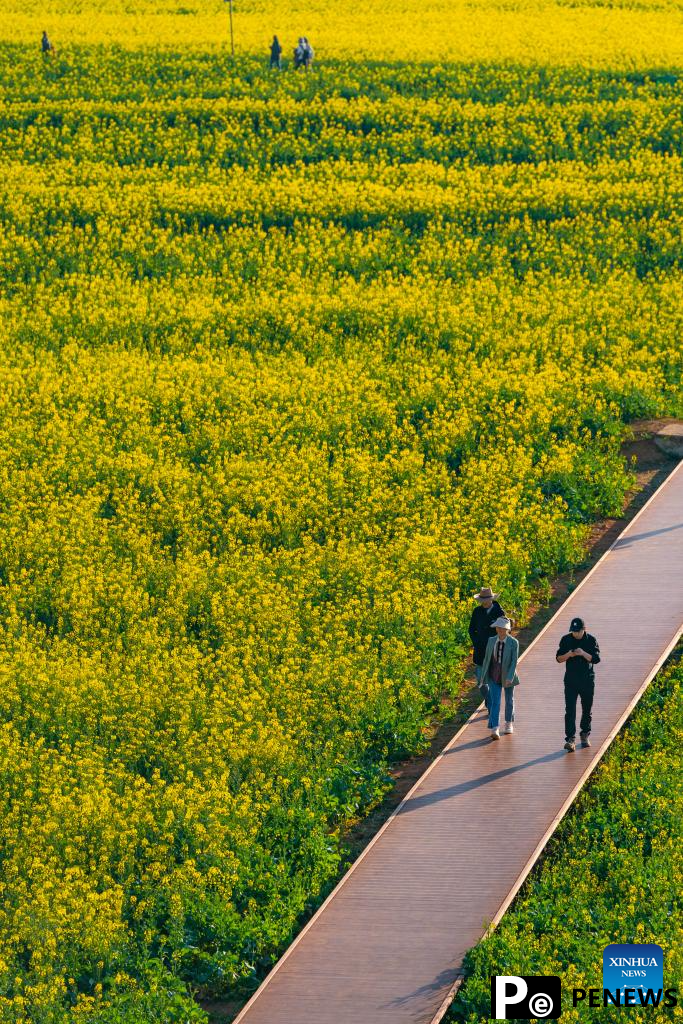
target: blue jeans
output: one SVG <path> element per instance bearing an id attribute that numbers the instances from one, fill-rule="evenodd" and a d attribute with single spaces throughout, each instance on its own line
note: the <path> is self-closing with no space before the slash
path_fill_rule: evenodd
<path id="1" fill-rule="evenodd" d="M 489 705 L 488 698 L 488 694 L 489 690 L 487 682 L 482 680 L 482 666 L 474 664 L 474 668 L 476 681 L 482 697 L 484 699 L 487 710 Z"/>
<path id="2" fill-rule="evenodd" d="M 492 729 L 499 727 L 499 721 L 502 691 L 504 691 L 505 695 L 505 720 L 508 724 L 514 721 L 514 686 L 508 687 L 504 687 L 493 682 L 489 678 L 488 683 L 488 704 L 489 712 L 488 727 Z"/>

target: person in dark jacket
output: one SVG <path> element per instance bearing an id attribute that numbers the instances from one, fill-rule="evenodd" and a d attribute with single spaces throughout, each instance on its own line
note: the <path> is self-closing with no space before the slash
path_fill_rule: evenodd
<path id="1" fill-rule="evenodd" d="M 473 594 L 479 605 L 472 612 L 468 630 L 473 647 L 473 658 L 476 679 L 488 707 L 488 687 L 482 677 L 481 669 L 489 638 L 497 635 L 493 624 L 497 618 L 504 617 L 504 612 L 497 600 L 499 594 L 494 594 L 490 587 L 481 587 L 478 593 Z"/>
<path id="2" fill-rule="evenodd" d="M 584 620 L 578 616 L 571 620 L 569 633 L 562 636 L 556 655 L 556 662 L 565 664 L 564 686 L 565 704 L 565 751 L 575 751 L 577 697 L 581 699 L 580 737 L 582 747 L 589 747 L 594 693 L 594 666 L 600 662 L 600 652 L 597 638 L 586 632 Z"/>
<path id="3" fill-rule="evenodd" d="M 270 67 L 273 68 L 281 69 L 281 61 L 282 47 L 277 36 L 275 35 L 271 44 L 270 57 Z"/>
<path id="4" fill-rule="evenodd" d="M 48 56 L 53 55 L 55 51 L 53 45 L 49 39 L 47 33 L 44 29 L 42 33 L 41 44 L 41 51 L 44 56 Z"/>

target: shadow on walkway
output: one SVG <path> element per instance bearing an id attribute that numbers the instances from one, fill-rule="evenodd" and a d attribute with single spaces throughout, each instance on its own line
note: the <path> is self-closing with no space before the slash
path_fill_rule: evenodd
<path id="1" fill-rule="evenodd" d="M 462 976 L 462 972 L 454 968 L 443 971 L 436 977 L 432 983 L 420 987 L 407 995 L 398 997 L 383 1005 L 386 1008 L 397 1007 L 405 1005 L 420 996 L 427 995 L 434 991 L 442 992 L 445 988 L 449 988 L 454 984 L 458 977 Z"/>
<path id="2" fill-rule="evenodd" d="M 455 747 L 443 751 L 441 755 L 443 757 L 449 757 L 462 751 L 475 748 L 482 746 L 490 746 L 492 742 L 489 735 L 487 735 L 481 738 L 461 744 Z"/>
<path id="3" fill-rule="evenodd" d="M 402 815 L 429 805 L 458 796 L 539 764 L 551 762 L 568 756 L 562 749 L 514 766 L 481 776 L 477 778 L 434 792 L 408 799 L 398 811 L 396 815 Z M 484 743 L 491 746 L 491 741 L 487 738 Z M 479 746 L 481 742 L 477 741 L 471 746 Z"/>
<path id="4" fill-rule="evenodd" d="M 630 547 L 633 543 L 656 536 L 683 528 L 683 523 L 679 523 L 674 525 L 631 536 L 627 536 L 617 541 L 614 546 L 614 550 Z"/>

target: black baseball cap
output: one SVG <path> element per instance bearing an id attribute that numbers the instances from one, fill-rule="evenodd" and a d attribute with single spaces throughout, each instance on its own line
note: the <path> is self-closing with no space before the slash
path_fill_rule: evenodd
<path id="1" fill-rule="evenodd" d="M 579 631 L 585 628 L 585 624 L 583 619 L 579 617 L 576 617 L 571 620 L 570 627 L 571 632 Z"/>

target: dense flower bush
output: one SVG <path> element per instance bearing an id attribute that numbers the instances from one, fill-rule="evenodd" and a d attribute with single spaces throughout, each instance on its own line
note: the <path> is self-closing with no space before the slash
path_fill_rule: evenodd
<path id="1" fill-rule="evenodd" d="M 272 76 L 254 56 L 228 73 L 224 58 L 196 49 L 65 48 L 46 61 L 24 42 L 0 46 L 0 858 L 0 1021 L 56 1024 L 69 1020 L 124 1024 L 202 1019 L 187 995 L 187 982 L 222 992 L 255 982 L 339 874 L 341 829 L 384 791 L 389 761 L 421 749 L 425 724 L 445 693 L 459 693 L 472 591 L 488 581 L 519 618 L 546 577 L 581 560 L 590 518 L 618 512 L 630 477 L 618 450 L 626 420 L 681 409 L 681 89 L 676 76 L 493 64 L 429 65 L 328 60 L 315 74 Z M 147 3 L 74 8 L 54 0 L 57 26 L 77 25 L 91 42 L 147 43 L 179 21 L 168 3 L 153 20 Z M 9 4 L 7 22 L 27 37 L 37 6 Z"/>

